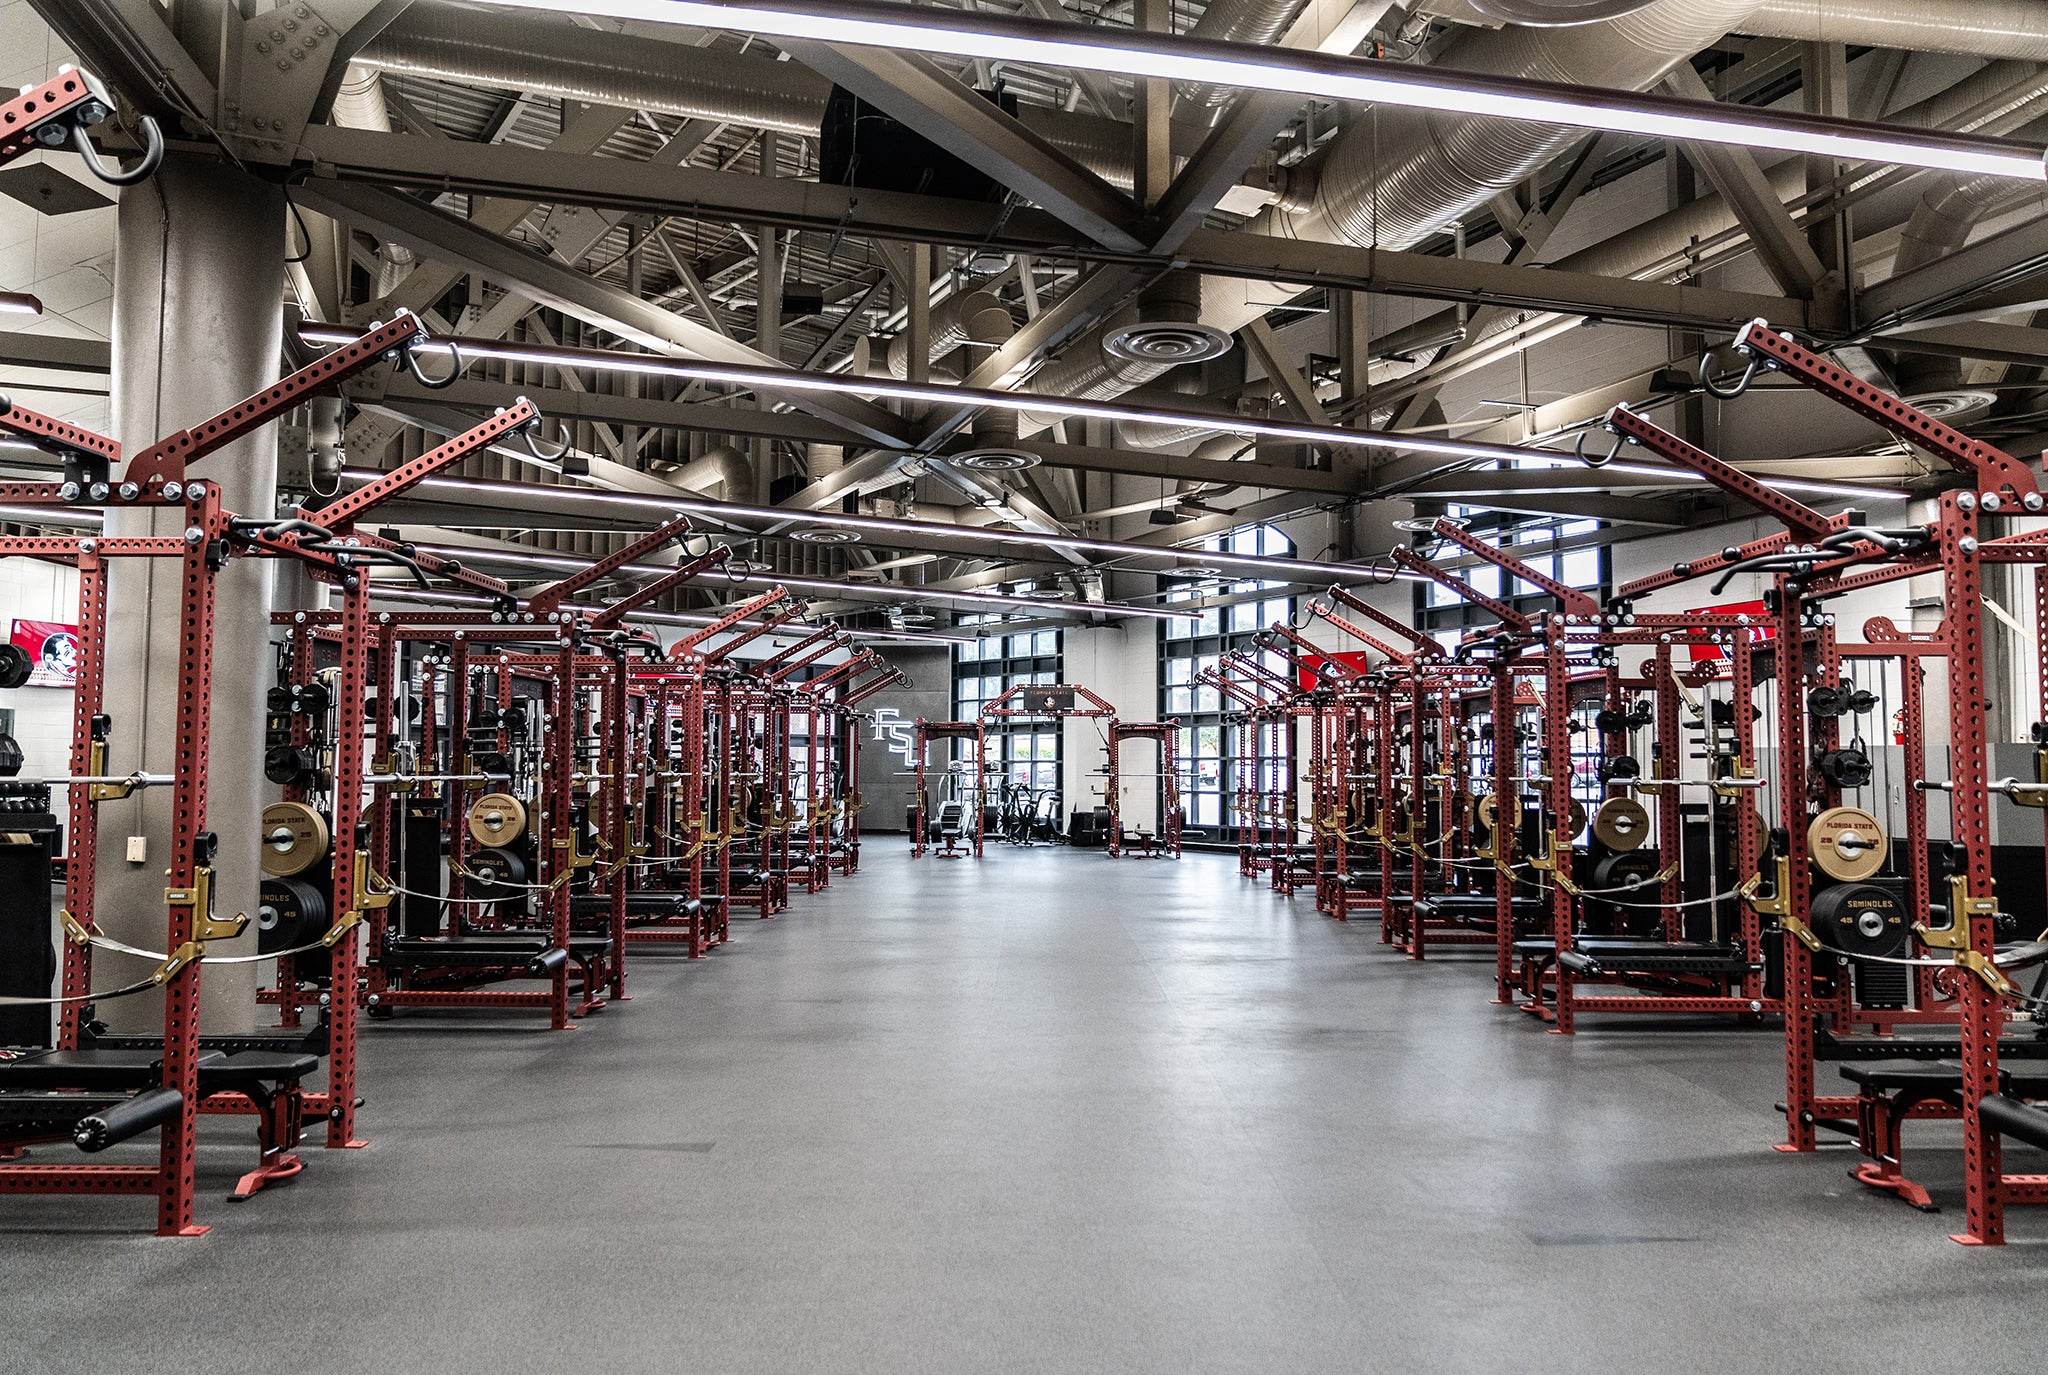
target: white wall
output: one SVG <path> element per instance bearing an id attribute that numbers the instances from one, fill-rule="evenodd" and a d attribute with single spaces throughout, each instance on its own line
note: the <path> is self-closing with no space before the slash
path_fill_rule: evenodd
<path id="1" fill-rule="evenodd" d="M 1159 720 L 1157 625 L 1152 619 L 1126 618 L 1121 624 L 1064 632 L 1064 677 L 1068 683 L 1085 686 L 1114 705 L 1121 720 L 1147 722 Z M 1068 718 L 1064 723 L 1062 741 L 1062 785 L 1066 810 L 1104 805 L 1107 722 L 1096 718 Z M 1156 784 L 1153 778 L 1126 780 L 1122 802 L 1124 825 L 1152 829 L 1157 823 Z M 1121 763 L 1123 768 L 1148 773 L 1157 772 L 1156 752 L 1151 745 L 1127 744 Z"/>
<path id="2" fill-rule="evenodd" d="M 13 734 L 26 755 L 22 777 L 62 775 L 68 772 L 74 694 L 66 688 L 25 687 L 0 693 L 0 708 L 14 711 Z M 27 558 L 0 559 L 0 636 L 7 635 L 15 618 L 70 623 L 77 619 L 77 571 Z"/>

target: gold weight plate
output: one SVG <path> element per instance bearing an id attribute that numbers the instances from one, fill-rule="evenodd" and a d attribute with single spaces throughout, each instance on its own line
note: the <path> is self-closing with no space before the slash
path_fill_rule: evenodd
<path id="1" fill-rule="evenodd" d="M 1475 818 L 1478 825 L 1490 832 L 1495 828 L 1498 812 L 1497 801 L 1491 792 L 1480 795 L 1475 804 Z"/>
<path id="2" fill-rule="evenodd" d="M 1568 813 L 1569 831 L 1575 837 L 1586 829 L 1588 818 L 1586 810 L 1582 802 L 1575 799 L 1571 801 Z"/>
<path id="3" fill-rule="evenodd" d="M 1888 840 L 1876 818 L 1860 808 L 1838 807 L 1822 811 L 1809 825 L 1808 842 L 1814 864 L 1829 878 L 1846 882 L 1859 881 L 1871 877 L 1882 869 L 1888 855 Z"/>
<path id="4" fill-rule="evenodd" d="M 1633 851 L 1650 839 L 1650 818 L 1646 808 L 1632 798 L 1618 796 L 1607 799 L 1595 812 L 1592 823 L 1593 837 L 1612 851 Z"/>
<path id="5" fill-rule="evenodd" d="M 261 872 L 270 877 L 291 877 L 307 871 L 327 856 L 331 839 L 328 823 L 317 810 L 303 803 L 279 802 L 265 807 L 261 815 Z"/>
<path id="6" fill-rule="evenodd" d="M 476 842 L 487 847 L 497 847 L 514 843 L 523 833 L 527 823 L 527 810 L 520 800 L 507 793 L 494 792 L 481 796 L 469 809 L 467 821 L 469 832 Z"/>

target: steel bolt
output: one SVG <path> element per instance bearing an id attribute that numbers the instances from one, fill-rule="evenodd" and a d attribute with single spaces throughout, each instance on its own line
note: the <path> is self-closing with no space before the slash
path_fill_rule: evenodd
<path id="1" fill-rule="evenodd" d="M 182 500 L 184 493 L 183 484 L 176 482 L 165 483 L 162 489 L 162 494 L 165 499 L 171 501 Z"/>
<path id="2" fill-rule="evenodd" d="M 93 483 L 90 488 L 90 499 L 96 503 L 102 503 L 106 501 L 110 493 L 108 485 L 104 483 Z"/>
<path id="3" fill-rule="evenodd" d="M 205 538 L 205 533 L 202 528 L 194 526 L 186 529 L 183 537 L 187 544 L 195 547 L 201 544 Z"/>
<path id="4" fill-rule="evenodd" d="M 1958 549 L 1965 554 L 1975 554 L 1979 547 L 1979 542 L 1975 537 L 1965 536 L 1958 541 Z"/>
<path id="5" fill-rule="evenodd" d="M 96 552 L 98 545 L 98 540 L 89 537 L 81 540 L 80 545 L 81 552 L 88 554 Z"/>
<path id="6" fill-rule="evenodd" d="M 60 498 L 67 502 L 75 502 L 80 498 L 81 490 L 79 484 L 72 482 L 65 482 L 60 486 L 59 491 Z"/>
<path id="7" fill-rule="evenodd" d="M 1987 512 L 1994 512 L 2000 509 L 2003 503 L 1998 494 L 1994 492 L 1987 492 L 1982 495 L 1981 500 L 1982 509 Z"/>
<path id="8" fill-rule="evenodd" d="M 119 495 L 123 501 L 135 501 L 140 494 L 140 486 L 133 482 L 123 482 L 118 489 Z"/>
<path id="9" fill-rule="evenodd" d="M 1974 511 L 1977 506 L 1977 497 L 1971 493 L 1965 492 L 1957 495 L 1956 500 L 1957 508 L 1963 511 Z"/>
<path id="10" fill-rule="evenodd" d="M 2029 492 L 2021 497 L 2021 505 L 2030 512 L 2036 512 L 2042 509 L 2044 505 L 2048 503 L 2039 492 Z"/>

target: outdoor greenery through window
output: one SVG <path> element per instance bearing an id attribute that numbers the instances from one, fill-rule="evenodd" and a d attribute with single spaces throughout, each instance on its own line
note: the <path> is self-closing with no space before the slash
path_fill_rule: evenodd
<path id="1" fill-rule="evenodd" d="M 1195 684 L 1197 672 L 1216 666 L 1222 654 L 1239 649 L 1251 650 L 1252 635 L 1292 616 L 1294 606 L 1284 584 L 1253 580 L 1227 581 L 1222 575 L 1171 584 L 1164 595 L 1168 604 L 1202 598 L 1231 601 L 1229 605 L 1204 609 L 1199 620 L 1172 620 L 1161 623 L 1161 715 L 1177 720 L 1183 804 L 1188 826 L 1213 830 L 1236 826 L 1234 798 L 1240 763 L 1233 753 L 1236 742 L 1224 719 L 1237 709 L 1213 689 Z M 1294 556 L 1294 544 L 1276 526 L 1261 525 L 1210 539 L 1204 547 L 1218 552 L 1285 557 Z M 1267 761 L 1267 777 L 1253 781 L 1254 788 L 1278 788 L 1291 771 L 1288 759 Z M 1289 672 L 1287 655 L 1266 652 L 1261 660 L 1283 677 Z"/>

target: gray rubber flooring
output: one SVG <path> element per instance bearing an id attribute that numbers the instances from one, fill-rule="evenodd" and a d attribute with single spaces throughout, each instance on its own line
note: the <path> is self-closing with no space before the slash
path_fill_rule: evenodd
<path id="1" fill-rule="evenodd" d="M 1944 1127 L 1917 1131 L 1915 1166 L 1951 1209 L 1931 1217 L 1854 1186 L 1843 1149 L 1795 1159 L 1771 1152 L 1780 1045 L 1773 1032 L 1594 1026 L 1570 1042 L 1488 1002 L 1488 968 L 1468 954 L 1414 966 L 1376 943 L 1376 925 L 1341 926 L 1238 878 L 1227 858 L 1113 862 L 1096 853 L 995 848 L 986 862 L 911 862 L 877 839 L 862 872 L 771 922 L 737 921 L 735 943 L 701 963 L 647 955 L 634 962 L 632 1000 L 565 1034 L 444 1014 L 366 1030 L 364 1152 L 312 1152 L 300 1181 L 240 1206 L 220 1198 L 247 1158 L 239 1124 L 207 1124 L 201 1240 L 155 1240 L 146 1201 L 0 1198 L 0 1370 L 203 1371 L 1168 1372 L 1779 1370 L 2036 1372 L 2048 1365 L 2048 1212 L 2014 1214 L 2016 1244 L 1995 1252 L 1954 1246 L 1959 1161 Z"/>

